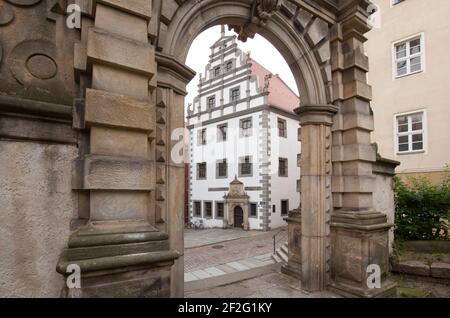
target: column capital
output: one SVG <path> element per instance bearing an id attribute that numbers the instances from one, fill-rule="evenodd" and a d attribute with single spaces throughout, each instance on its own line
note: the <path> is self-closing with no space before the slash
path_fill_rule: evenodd
<path id="1" fill-rule="evenodd" d="M 331 126 L 333 123 L 333 116 L 338 113 L 339 107 L 332 105 L 310 104 L 306 104 L 308 105 L 303 105 L 294 110 L 295 113 L 300 116 L 300 123 L 302 126 L 307 125 L 324 125 Z"/>

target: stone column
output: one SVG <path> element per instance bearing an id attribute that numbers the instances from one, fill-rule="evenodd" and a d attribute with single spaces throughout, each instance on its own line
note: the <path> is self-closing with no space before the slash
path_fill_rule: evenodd
<path id="1" fill-rule="evenodd" d="M 149 151 L 159 131 L 159 119 L 151 93 L 155 89 L 148 83 L 155 79 L 157 70 L 154 49 L 148 40 L 148 24 L 152 15 L 152 0 L 126 1 L 110 0 L 84 1 L 83 11 L 82 41 L 76 45 L 75 58 L 75 67 L 81 78 L 81 98 L 76 102 L 74 126 L 88 137 L 81 142 L 83 150 L 74 164 L 73 177 L 74 188 L 84 194 L 87 204 L 80 207 L 80 214 L 87 214 L 90 220 L 70 237 L 67 250 L 63 252 L 56 269 L 65 276 L 68 265 L 75 264 L 81 268 L 81 290 L 64 290 L 65 297 L 167 297 L 175 294 L 170 279 L 174 276 L 172 266 L 183 247 L 170 245 L 167 233 L 173 232 L 173 228 L 157 228 L 149 223 L 163 218 L 151 203 L 155 197 L 158 201 L 168 194 L 155 185 L 160 184 L 159 157 L 153 157 Z M 180 222 L 172 221 L 177 231 Z"/>
<path id="2" fill-rule="evenodd" d="M 332 279 L 330 288 L 347 296 L 366 297 L 386 296 L 395 291 L 392 284 L 385 280 L 388 269 L 388 231 L 392 225 L 387 222 L 386 216 L 373 208 L 373 196 L 375 181 L 372 171 L 376 158 L 376 151 L 370 140 L 370 135 L 374 128 L 372 111 L 370 106 L 371 88 L 367 83 L 368 59 L 364 52 L 364 43 L 367 39 L 362 35 L 369 30 L 365 15 L 350 14 L 355 11 L 365 12 L 364 8 L 358 7 L 364 3 L 355 1 L 346 8 L 346 13 L 342 12 L 343 20 L 332 28 L 331 40 L 334 104 L 339 106 L 339 114 L 335 117 L 333 129 L 333 148 L 332 152 L 333 168 L 333 197 L 334 209 L 331 226 L 332 263 L 331 269 Z M 369 264 L 379 266 L 383 282 L 381 288 L 372 288 L 367 284 Z"/>
<path id="3" fill-rule="evenodd" d="M 155 81 L 157 86 L 154 96 L 156 101 L 155 114 L 156 125 L 154 137 L 155 139 L 151 147 L 151 153 L 156 161 L 156 188 L 154 200 L 152 204 L 155 211 L 155 223 L 160 230 L 168 233 L 171 248 L 179 253 L 180 257 L 176 260 L 171 272 L 172 276 L 171 284 L 171 296 L 179 298 L 184 296 L 184 290 L 183 286 L 184 278 L 184 198 L 185 188 L 184 149 L 184 98 L 187 93 L 186 86 L 195 75 L 194 71 L 177 61 L 172 57 L 157 52 L 156 59 L 158 66 L 158 73 Z"/>
<path id="4" fill-rule="evenodd" d="M 329 238 L 330 234 L 330 220 L 332 207 L 331 190 L 331 128 L 333 121 L 333 115 L 337 113 L 337 107 L 330 105 L 304 105 L 295 110 L 300 117 L 302 150 L 301 163 L 301 273 L 302 288 L 310 292 L 323 290 L 327 287 L 329 272 L 330 244 Z"/>

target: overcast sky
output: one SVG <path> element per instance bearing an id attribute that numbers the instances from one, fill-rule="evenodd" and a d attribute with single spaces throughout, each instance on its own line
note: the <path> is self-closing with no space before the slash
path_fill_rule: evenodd
<path id="1" fill-rule="evenodd" d="M 245 52 L 251 51 L 251 57 L 262 65 L 274 74 L 279 74 L 285 83 L 298 95 L 298 91 L 295 80 L 289 67 L 282 56 L 274 46 L 261 36 L 256 35 L 254 39 L 250 39 L 245 43 L 238 41 L 239 47 Z M 188 92 L 186 99 L 186 104 L 191 103 L 198 93 L 199 73 L 204 73 L 211 52 L 210 48 L 220 37 L 221 26 L 215 26 L 201 33 L 194 41 L 189 51 L 186 64 L 197 72 L 197 76 L 190 83 L 187 88 Z M 235 34 L 227 29 L 227 36 Z"/>

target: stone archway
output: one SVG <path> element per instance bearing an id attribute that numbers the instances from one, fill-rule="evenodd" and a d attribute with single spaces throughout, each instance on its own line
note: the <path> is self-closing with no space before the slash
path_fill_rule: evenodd
<path id="1" fill-rule="evenodd" d="M 75 47 L 74 62 L 79 92 L 74 101 L 74 126 L 79 136 L 79 157 L 73 164 L 73 187 L 79 194 L 80 216 L 89 220 L 69 238 L 68 249 L 62 253 L 57 270 L 65 276 L 68 265 L 76 262 L 86 274 L 81 296 L 121 295 L 124 290 L 135 296 L 183 296 L 183 204 L 184 166 L 173 154 L 182 135 L 173 134 L 184 126 L 183 115 L 185 88 L 195 73 L 184 64 L 190 44 L 201 31 L 213 25 L 228 24 L 244 39 L 258 33 L 267 38 L 281 53 L 291 67 L 301 95 L 301 104 L 297 111 L 301 121 L 301 139 L 303 146 L 301 162 L 301 224 L 298 265 L 303 288 L 311 292 L 329 288 L 351 296 L 373 297 L 388 294 L 393 288 L 386 280 L 388 253 L 388 225 L 385 215 L 374 210 L 372 167 L 376 160 L 376 152 L 370 141 L 370 133 L 373 128 L 373 117 L 370 107 L 371 92 L 366 80 L 368 61 L 363 49 L 364 35 L 369 29 L 367 22 L 367 0 L 320 0 L 311 5 L 306 1 L 289 0 L 185 1 L 148 0 L 130 1 L 103 0 L 84 2 L 80 40 Z M 367 285 L 367 265 L 380 264 L 383 280 L 382 289 L 370 290 Z"/>

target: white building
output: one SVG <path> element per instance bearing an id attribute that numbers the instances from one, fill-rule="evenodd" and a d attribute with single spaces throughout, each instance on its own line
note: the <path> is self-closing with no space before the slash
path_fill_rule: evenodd
<path id="1" fill-rule="evenodd" d="M 191 220 L 195 222 L 202 220 L 206 227 L 242 227 L 246 229 L 267 230 L 286 225 L 284 220 L 289 210 L 298 208 L 300 199 L 297 190 L 297 181 L 300 175 L 298 160 L 300 145 L 298 138 L 299 123 L 293 110 L 299 106 L 299 98 L 278 76 L 271 73 L 240 50 L 237 45 L 235 36 L 226 36 L 223 31 L 221 38 L 212 46 L 210 58 L 199 84 L 199 93 L 188 111 L 187 121 L 190 132 L 189 207 Z"/>

